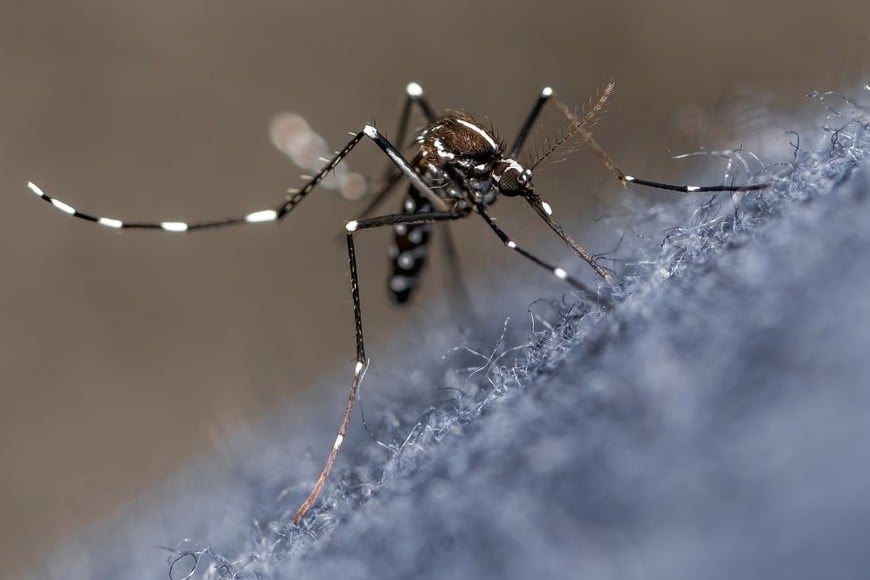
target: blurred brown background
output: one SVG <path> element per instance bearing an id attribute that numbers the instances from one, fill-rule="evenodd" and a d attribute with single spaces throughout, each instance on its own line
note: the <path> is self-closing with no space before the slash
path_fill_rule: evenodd
<path id="1" fill-rule="evenodd" d="M 76 2 L 5 2 L 0 15 L 0 230 L 3 278 L 0 299 L 0 575 L 11 577 L 80 526 L 105 516 L 232 430 L 329 370 L 349 364 L 353 351 L 346 259 L 335 234 L 358 209 L 329 192 L 313 196 L 280 227 L 239 228 L 181 238 L 145 232 L 115 232 L 67 218 L 30 195 L 24 185 L 30 178 L 77 208 L 130 219 L 188 219 L 222 217 L 274 205 L 300 173 L 267 142 L 266 125 L 271 115 L 287 108 L 301 113 L 335 147 L 372 119 L 392 133 L 406 82 L 419 80 L 436 106 L 462 107 L 487 117 L 510 138 L 542 85 L 552 84 L 568 102 L 580 103 L 611 77 L 617 78 L 617 94 L 597 133 L 613 154 L 638 175 L 674 180 L 680 166 L 662 162 L 668 150 L 740 145 L 722 134 L 675 121 L 699 111 L 711 119 L 744 88 L 771 94 L 779 108 L 795 106 L 809 89 L 849 87 L 866 69 L 870 5 L 864 0 L 833 2 L 545 2 L 368 2 L 84 0 Z M 370 354 L 377 360 L 377 344 L 395 338 L 402 318 L 385 299 L 385 234 L 373 233 L 361 244 L 364 305 Z M 548 198 L 562 211 L 578 213 L 608 177 L 588 156 L 579 155 L 537 177 L 539 191 L 562 189 L 563 197 Z M 485 258 L 525 269 L 478 228 L 461 228 L 468 265 Z M 382 158 L 369 147 L 350 158 L 355 171 L 382 167 Z M 438 297 L 443 277 L 433 273 L 415 306 Z M 505 226 L 525 233 L 524 216 L 502 211 Z"/>

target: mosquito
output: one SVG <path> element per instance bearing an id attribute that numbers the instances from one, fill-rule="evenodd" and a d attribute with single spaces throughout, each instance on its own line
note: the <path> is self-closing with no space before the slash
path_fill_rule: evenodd
<path id="1" fill-rule="evenodd" d="M 449 109 L 436 114 L 418 82 L 407 84 L 395 142 L 391 142 L 374 125 L 365 124 L 332 158 L 323 158 L 320 170 L 299 189 L 291 189 L 279 205 L 230 218 L 197 222 L 163 221 L 134 222 L 83 212 L 50 195 L 33 182 L 27 184 L 32 192 L 67 215 L 114 229 L 145 229 L 179 233 L 240 225 L 281 221 L 337 170 L 344 159 L 363 140 L 371 141 L 389 158 L 388 168 L 370 203 L 356 219 L 346 222 L 344 230 L 349 266 L 356 351 L 350 387 L 335 439 L 311 492 L 296 510 L 293 521 L 297 526 L 317 500 L 331 472 L 347 433 L 361 382 L 370 363 L 365 350 L 355 239 L 361 231 L 387 227 L 393 229 L 393 243 L 390 249 L 391 269 L 387 287 L 394 303 L 406 304 L 413 294 L 426 261 L 433 225 L 478 216 L 505 246 L 570 285 L 591 301 L 607 305 L 608 299 L 567 273 L 565 269 L 555 266 L 519 246 L 492 218 L 488 209 L 500 196 L 523 199 L 552 231 L 609 286 L 615 283 L 614 276 L 552 219 L 552 207 L 534 190 L 533 171 L 553 153 L 587 146 L 620 183 L 686 193 L 751 191 L 767 188 L 767 183 L 710 186 L 676 185 L 637 178 L 622 171 L 592 136 L 591 130 L 603 112 L 615 86 L 611 80 L 581 110 L 574 111 L 557 98 L 550 86 L 542 89 L 509 149 L 496 137 L 494 131 L 464 111 Z M 533 125 L 547 102 L 552 102 L 568 122 L 560 136 L 546 142 L 541 151 L 529 165 L 517 161 Z M 403 179 L 409 181 L 399 212 L 376 215 L 376 211 Z M 409 131 L 410 116 L 415 105 L 426 121 L 425 127 L 415 134 L 409 158 L 402 154 Z"/>

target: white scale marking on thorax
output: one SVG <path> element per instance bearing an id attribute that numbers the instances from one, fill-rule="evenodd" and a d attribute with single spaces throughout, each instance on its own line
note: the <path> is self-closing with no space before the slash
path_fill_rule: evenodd
<path id="1" fill-rule="evenodd" d="M 474 124 L 462 119 L 457 119 L 457 122 L 476 132 L 485 139 L 494 151 L 498 150 L 497 144 L 493 138 L 484 130 L 480 127 Z"/>

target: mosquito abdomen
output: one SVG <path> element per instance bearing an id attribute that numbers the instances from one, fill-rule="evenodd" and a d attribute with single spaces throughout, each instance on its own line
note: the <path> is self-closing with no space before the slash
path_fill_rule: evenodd
<path id="1" fill-rule="evenodd" d="M 432 224 L 394 225 L 394 243 L 390 248 L 391 270 L 388 282 L 388 289 L 391 299 L 398 304 L 407 303 L 417 285 L 419 277 L 426 263 L 429 242 L 431 238 Z M 408 194 L 403 198 L 402 213 L 411 214 L 432 211 L 432 204 L 413 187 L 409 187 Z"/>

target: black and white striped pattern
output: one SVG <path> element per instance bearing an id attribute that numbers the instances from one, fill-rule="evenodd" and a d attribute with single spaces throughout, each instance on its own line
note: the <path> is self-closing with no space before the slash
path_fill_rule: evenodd
<path id="1" fill-rule="evenodd" d="M 569 283 L 590 300 L 607 308 L 609 300 L 570 275 L 566 269 L 546 262 L 519 246 L 489 215 L 488 208 L 499 196 L 523 198 L 558 237 L 608 284 L 615 282 L 612 274 L 598 264 L 591 254 L 570 237 L 552 218 L 553 210 L 534 190 L 531 171 L 547 156 L 575 139 L 590 147 L 606 168 L 621 182 L 680 192 L 722 192 L 763 189 L 768 184 L 752 184 L 741 186 L 712 186 L 672 185 L 636 178 L 623 172 L 594 139 L 588 129 L 600 113 L 613 88 L 612 83 L 603 90 L 592 107 L 579 116 L 557 100 L 556 105 L 571 123 L 564 137 L 551 144 L 548 150 L 530 166 L 524 166 L 516 160 L 543 106 L 555 96 L 549 87 L 542 90 L 510 149 L 506 149 L 490 130 L 466 113 L 452 110 L 437 116 L 417 83 L 409 83 L 395 146 L 371 124 L 362 128 L 299 189 L 290 190 L 287 197 L 274 207 L 252 211 L 241 216 L 219 220 L 190 222 L 176 221 L 135 222 L 81 211 L 47 193 L 32 181 L 27 184 L 32 192 L 65 214 L 113 229 L 145 229 L 179 233 L 239 225 L 280 221 L 328 177 L 364 138 L 371 140 L 391 160 L 382 186 L 361 216 L 345 224 L 356 346 L 356 358 L 347 401 L 334 442 L 312 491 L 296 512 L 294 522 L 298 524 L 317 499 L 328 478 L 346 436 L 359 387 L 369 363 L 365 351 L 361 303 L 354 237 L 364 230 L 388 227 L 394 230 L 394 245 L 390 251 L 392 263 L 388 289 L 396 303 L 408 302 L 425 265 L 427 250 L 434 224 L 462 219 L 476 213 L 505 246 L 556 277 Z M 425 117 L 428 126 L 416 136 L 414 161 L 410 162 L 400 152 L 407 136 L 411 110 L 416 105 Z M 410 183 L 399 213 L 372 216 L 402 178 Z"/>
<path id="2" fill-rule="evenodd" d="M 432 224 L 422 224 L 406 225 L 402 224 L 394 226 L 394 241 L 389 251 L 391 262 L 391 269 L 388 281 L 388 290 L 394 303 L 403 304 L 407 302 L 418 283 L 420 275 L 426 262 L 427 254 L 432 232 Z M 409 215 L 430 213 L 433 209 L 431 203 L 413 188 L 409 188 L 402 206 L 403 213 Z"/>
<path id="3" fill-rule="evenodd" d="M 68 204 L 46 193 L 32 181 L 28 183 L 28 187 L 32 192 L 64 213 L 83 220 L 93 222 L 114 229 L 148 229 L 176 233 L 238 225 L 270 222 L 282 219 L 316 187 L 341 161 L 363 137 L 365 133 L 361 131 L 354 135 L 353 139 L 340 151 L 301 189 L 288 190 L 289 197 L 275 208 L 252 211 L 243 216 L 209 221 L 193 222 L 171 221 L 137 222 L 126 221 L 111 217 L 100 216 L 77 210 Z"/>
<path id="4" fill-rule="evenodd" d="M 277 220 L 283 208 L 254 211 L 242 217 L 208 222 L 191 223 L 176 221 L 144 222 L 127 222 L 114 218 L 97 216 L 77 210 L 68 204 L 47 194 L 33 182 L 28 182 L 28 187 L 33 193 L 64 213 L 80 219 L 93 222 L 112 229 L 159 229 L 166 232 L 175 233 L 181 233 L 193 230 L 210 228 L 247 223 L 257 223 L 273 221 Z"/>

